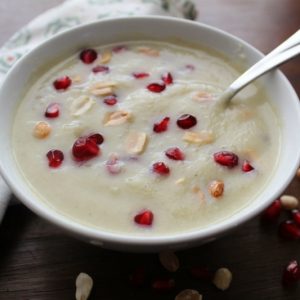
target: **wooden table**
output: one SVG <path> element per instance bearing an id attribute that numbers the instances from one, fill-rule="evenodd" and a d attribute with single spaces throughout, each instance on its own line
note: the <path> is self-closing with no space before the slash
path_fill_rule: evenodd
<path id="1" fill-rule="evenodd" d="M 295 258 L 300 259 L 300 242 L 283 242 L 277 237 L 276 226 L 266 229 L 261 226 L 258 218 L 249 222 L 230 235 L 207 245 L 178 253 L 182 266 L 181 271 L 175 274 L 177 285 L 176 290 L 170 294 L 156 295 L 149 288 L 135 289 L 128 285 L 128 275 L 135 266 L 144 265 L 152 275 L 163 272 L 155 255 L 127 254 L 103 250 L 76 240 L 66 235 L 58 228 L 44 221 L 21 205 L 10 207 L 0 228 L 0 299 L 44 299 L 74 299 L 74 281 L 78 273 L 82 271 L 88 272 L 94 279 L 95 285 L 90 299 L 173 299 L 176 292 L 186 288 L 195 288 L 202 292 L 205 299 L 257 300 L 262 299 L 300 299 L 300 287 L 289 290 L 283 289 L 280 283 L 282 269 L 289 260 Z M 230 32 L 244 39 L 266 53 L 300 27 L 300 0 L 196 0 L 200 11 L 199 20 Z M 63 1 L 61 0 L 40 1 L 36 0 L 11 0 L 0 2 L 0 44 L 6 40 L 15 30 L 46 9 Z M 211 284 L 190 279 L 187 273 L 187 267 L 199 264 L 209 265 L 212 269 L 222 266 L 228 266 L 233 272 L 234 279 L 231 288 L 225 292 L 217 291 Z M 294 60 L 283 68 L 285 73 L 300 95 L 300 58 Z M 300 181 L 294 180 L 287 192 L 300 196 Z"/>

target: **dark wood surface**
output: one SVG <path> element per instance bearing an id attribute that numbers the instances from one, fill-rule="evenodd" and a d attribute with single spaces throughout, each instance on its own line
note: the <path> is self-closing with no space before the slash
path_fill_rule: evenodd
<path id="1" fill-rule="evenodd" d="M 0 228 L 0 299 L 50 299 L 74 299 L 74 282 L 78 273 L 82 271 L 88 272 L 94 279 L 95 283 L 91 299 L 173 299 L 176 292 L 186 288 L 196 288 L 204 295 L 204 299 L 258 300 L 263 299 L 300 299 L 300 286 L 289 290 L 283 289 L 280 282 L 282 268 L 291 259 L 300 259 L 300 242 L 284 242 L 277 237 L 276 226 L 269 228 L 262 227 L 258 218 L 252 220 L 230 235 L 210 244 L 178 253 L 181 263 L 181 270 L 174 275 L 177 283 L 176 290 L 170 294 L 160 295 L 154 294 L 147 286 L 141 289 L 134 289 L 128 285 L 128 275 L 135 266 L 145 266 L 151 276 L 163 273 L 156 256 L 152 254 L 131 254 L 119 253 L 101 249 L 76 240 L 68 236 L 58 228 L 44 221 L 21 205 L 10 207 Z M 200 11 L 199 20 L 226 30 L 246 40 L 264 52 L 267 52 L 300 27 L 300 0 L 196 0 Z M 8 1 L 0 1 L 0 43 L 4 42 L 15 30 L 44 10 L 61 2 L 61 0 L 12 0 Z M 200 264 L 209 266 L 212 270 L 220 266 L 227 266 L 232 270 L 234 279 L 231 288 L 225 292 L 217 291 L 211 284 L 191 279 L 188 275 L 187 268 Z M 298 58 L 286 65 L 283 69 L 300 96 L 300 59 Z M 288 189 L 288 193 L 299 195 L 300 182 L 295 179 Z"/>

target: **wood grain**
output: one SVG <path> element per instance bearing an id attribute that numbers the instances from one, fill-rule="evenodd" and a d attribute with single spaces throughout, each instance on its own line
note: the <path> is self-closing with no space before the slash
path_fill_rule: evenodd
<path id="1" fill-rule="evenodd" d="M 174 275 L 177 285 L 175 290 L 169 294 L 155 295 L 148 286 L 137 290 L 128 285 L 128 275 L 135 266 L 144 266 L 151 277 L 164 274 L 155 254 L 133 254 L 119 253 L 91 246 L 68 236 L 58 228 L 46 222 L 22 206 L 18 205 L 9 208 L 0 230 L 0 299 L 12 300 L 19 299 L 50 299 L 74 299 L 74 282 L 78 273 L 82 271 L 88 272 L 94 279 L 95 285 L 90 299 L 133 299 L 174 299 L 175 293 L 185 288 L 196 288 L 204 295 L 204 299 L 257 300 L 261 299 L 288 300 L 300 298 L 300 287 L 289 290 L 283 289 L 280 283 L 282 267 L 292 258 L 300 259 L 300 244 L 296 242 L 283 242 L 277 237 L 276 226 L 269 228 L 262 227 L 257 218 L 240 227 L 233 233 L 219 240 L 201 247 L 183 251 L 178 254 L 181 262 L 180 271 Z M 262 51 L 266 53 L 300 27 L 300 0 L 197 0 L 197 5 L 200 11 L 199 20 L 230 32 L 246 40 Z M 0 1 L 0 44 L 20 26 L 42 11 L 62 1 L 58 0 L 39 1 L 35 0 L 22 0 L 22 6 L 18 0 Z M 234 277 L 231 288 L 225 292 L 219 292 L 211 284 L 192 279 L 188 276 L 188 268 L 195 265 L 207 265 L 213 270 L 220 266 L 227 266 L 233 271 Z M 298 58 L 286 65 L 283 70 L 300 95 L 300 59 Z M 300 181 L 294 180 L 287 191 L 300 197 Z"/>

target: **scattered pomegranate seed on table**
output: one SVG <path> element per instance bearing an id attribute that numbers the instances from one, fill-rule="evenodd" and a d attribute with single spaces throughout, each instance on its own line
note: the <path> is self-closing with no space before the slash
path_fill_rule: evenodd
<path id="1" fill-rule="evenodd" d="M 97 141 L 94 134 L 94 137 L 87 137 L 83 136 L 78 138 L 73 145 L 72 149 L 72 153 L 75 160 L 78 161 L 86 161 L 95 157 L 99 155 L 100 153 L 100 149 L 97 143 Z M 98 136 L 97 139 L 99 138 L 100 139 Z"/>
<path id="2" fill-rule="evenodd" d="M 109 68 L 108 66 L 98 65 L 99 66 L 95 66 L 92 70 L 92 72 L 96 74 L 99 73 L 107 73 L 109 72 Z"/>
<path id="3" fill-rule="evenodd" d="M 162 278 L 164 279 L 157 279 L 153 280 L 152 285 L 153 290 L 157 292 L 166 292 L 171 290 L 175 288 L 175 280 L 171 278 L 166 278 L 168 279 Z"/>
<path id="4" fill-rule="evenodd" d="M 282 284 L 285 286 L 290 286 L 294 284 L 300 280 L 300 268 L 299 263 L 295 260 L 293 260 L 289 262 L 285 268 L 282 275 Z"/>
<path id="5" fill-rule="evenodd" d="M 142 72 L 140 73 L 133 73 L 134 78 L 139 79 L 143 79 L 149 77 L 149 73 Z"/>
<path id="6" fill-rule="evenodd" d="M 154 132 L 159 133 L 166 131 L 168 128 L 168 126 L 170 119 L 169 117 L 165 117 L 162 121 L 159 122 L 154 124 L 153 129 Z"/>
<path id="7" fill-rule="evenodd" d="M 182 114 L 177 120 L 177 126 L 183 129 L 188 129 L 195 126 L 197 123 L 197 119 L 193 115 L 187 114 Z"/>
<path id="8" fill-rule="evenodd" d="M 161 79 L 162 79 L 163 82 L 167 85 L 169 85 L 173 83 L 173 78 L 171 74 L 172 73 L 167 72 L 169 73 L 162 75 Z"/>
<path id="9" fill-rule="evenodd" d="M 189 269 L 189 272 L 192 277 L 196 279 L 206 280 L 209 281 L 213 279 L 213 274 L 207 267 L 203 266 L 194 266 Z"/>
<path id="10" fill-rule="evenodd" d="M 112 106 L 116 104 L 118 101 L 116 95 L 109 95 L 111 96 L 107 96 L 103 101 L 106 105 Z"/>
<path id="11" fill-rule="evenodd" d="M 153 83 L 152 83 L 148 85 L 147 88 L 150 91 L 154 93 L 160 93 L 165 90 L 166 87 L 165 84 Z"/>
<path id="12" fill-rule="evenodd" d="M 160 175 L 164 176 L 169 175 L 170 171 L 169 167 L 164 163 L 162 162 L 158 162 L 154 163 L 152 167 L 153 171 L 154 172 Z"/>
<path id="13" fill-rule="evenodd" d="M 248 172 L 252 171 L 253 169 L 254 171 L 254 167 L 248 162 L 250 161 L 245 160 L 243 163 L 242 167 L 242 171 L 247 173 Z"/>
<path id="14" fill-rule="evenodd" d="M 153 213 L 149 210 L 144 210 L 135 216 L 134 219 L 135 223 L 139 224 L 140 225 L 147 226 L 151 226 L 153 222 L 154 217 Z"/>
<path id="15" fill-rule="evenodd" d="M 282 210 L 282 206 L 281 203 L 279 199 L 277 199 L 263 212 L 262 216 L 262 220 L 265 221 L 269 222 L 273 222 L 277 221 L 280 215 Z"/>
<path id="16" fill-rule="evenodd" d="M 300 227 L 292 220 L 286 220 L 282 222 L 281 222 L 278 229 L 278 234 L 283 238 L 289 240 L 299 240 L 300 238 Z"/>
<path id="17" fill-rule="evenodd" d="M 300 226 L 300 211 L 297 209 L 295 209 L 291 211 L 292 218 L 297 225 Z"/>
<path id="18" fill-rule="evenodd" d="M 62 151 L 58 150 L 50 150 L 46 155 L 48 159 L 48 163 L 49 167 L 54 168 L 55 168 L 59 167 L 62 163 L 64 159 L 64 155 Z"/>
<path id="19" fill-rule="evenodd" d="M 129 282 L 132 286 L 136 287 L 140 287 L 144 285 L 145 284 L 146 276 L 145 268 L 143 267 L 137 267 L 137 268 L 133 270 L 133 271 L 129 276 Z"/>
<path id="20" fill-rule="evenodd" d="M 64 90 L 68 89 L 71 84 L 72 84 L 72 80 L 67 76 L 62 76 L 64 77 L 61 77 L 57 79 L 53 82 L 53 85 L 56 90 Z"/>
<path id="21" fill-rule="evenodd" d="M 214 153 L 213 157 L 214 157 L 215 162 L 223 166 L 225 166 L 229 168 L 232 168 L 238 165 L 239 159 L 237 155 L 235 153 L 227 151 L 219 151 L 221 152 Z"/>
<path id="22" fill-rule="evenodd" d="M 93 49 L 85 49 L 80 53 L 79 57 L 82 62 L 86 64 L 90 64 L 94 62 L 97 58 L 98 56 L 97 52 Z"/>
<path id="23" fill-rule="evenodd" d="M 57 103 L 51 103 L 53 104 L 49 104 L 48 107 L 47 107 L 44 115 L 46 116 L 44 117 L 51 118 L 55 118 L 59 116 L 60 112 L 60 105 Z"/>
<path id="24" fill-rule="evenodd" d="M 181 161 L 185 159 L 185 156 L 183 152 L 177 147 L 174 147 L 167 149 L 165 153 L 165 155 L 169 158 L 173 160 L 181 160 Z"/>

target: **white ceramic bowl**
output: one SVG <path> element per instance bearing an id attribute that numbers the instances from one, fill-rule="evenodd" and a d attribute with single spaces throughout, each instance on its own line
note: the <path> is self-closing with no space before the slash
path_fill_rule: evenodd
<path id="1" fill-rule="evenodd" d="M 282 141 L 280 157 L 277 170 L 266 188 L 252 203 L 230 218 L 207 228 L 184 233 L 173 234 L 169 236 L 146 237 L 142 238 L 127 234 L 116 234 L 90 228 L 75 222 L 61 215 L 39 200 L 29 187 L 17 168 L 13 155 L 11 138 L 12 126 L 17 107 L 32 78 L 40 69 L 85 47 L 118 42 L 142 38 L 160 40 L 179 39 L 184 42 L 199 44 L 216 50 L 226 55 L 236 63 L 239 58 L 239 53 L 243 53 L 246 60 L 246 64 L 251 65 L 263 56 L 260 52 L 245 42 L 229 34 L 214 28 L 199 23 L 172 18 L 154 17 L 134 17 L 100 21 L 73 29 L 54 37 L 41 45 L 21 59 L 8 74 L 0 90 L 0 168 L 2 175 L 17 197 L 28 207 L 42 217 L 93 244 L 120 250 L 141 251 L 157 251 L 165 248 L 178 249 L 210 241 L 236 227 L 258 214 L 282 192 L 292 179 L 299 164 L 300 152 L 300 111 L 297 95 L 285 77 L 278 71 L 265 76 L 261 81 L 270 98 L 278 110 L 282 127 Z"/>

